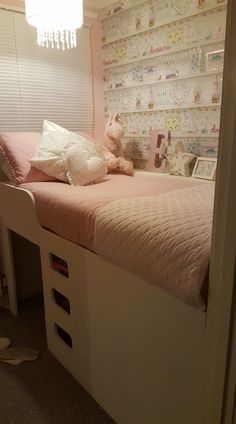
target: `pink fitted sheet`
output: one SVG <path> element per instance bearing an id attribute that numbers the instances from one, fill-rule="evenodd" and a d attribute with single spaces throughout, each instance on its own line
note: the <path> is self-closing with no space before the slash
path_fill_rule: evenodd
<path id="1" fill-rule="evenodd" d="M 59 182 L 37 182 L 21 184 L 20 187 L 29 191 L 34 195 L 37 212 L 40 224 L 45 228 L 70 241 L 83 246 L 95 252 L 93 241 L 96 215 L 101 207 L 111 202 L 118 200 L 132 197 L 157 196 L 164 193 L 202 184 L 204 184 L 200 181 L 190 181 L 184 178 L 180 179 L 163 176 L 137 175 L 130 177 L 124 175 L 110 174 L 102 183 L 86 186 L 71 186 L 67 184 Z"/>

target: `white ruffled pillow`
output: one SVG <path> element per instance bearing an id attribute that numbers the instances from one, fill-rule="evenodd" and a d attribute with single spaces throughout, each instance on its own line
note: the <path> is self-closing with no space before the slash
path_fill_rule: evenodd
<path id="1" fill-rule="evenodd" d="M 58 125 L 48 121 L 44 121 L 43 128 L 43 132 L 40 143 L 36 151 L 34 156 L 30 161 L 33 166 L 51 176 L 57 179 L 65 182 L 69 182 L 74 185 L 83 185 L 99 181 L 105 177 L 107 170 L 105 161 L 97 152 L 95 144 L 80 135 L 67 130 L 64 128 Z M 72 151 L 75 156 L 72 158 Z"/>
<path id="2" fill-rule="evenodd" d="M 65 157 L 66 162 L 67 166 L 67 176 L 69 181 L 71 185 L 86 185 L 92 183 L 96 183 L 102 181 L 107 173 L 107 164 L 104 158 L 97 156 L 91 156 L 88 151 L 81 146 L 76 144 L 70 146 L 66 152 Z"/>

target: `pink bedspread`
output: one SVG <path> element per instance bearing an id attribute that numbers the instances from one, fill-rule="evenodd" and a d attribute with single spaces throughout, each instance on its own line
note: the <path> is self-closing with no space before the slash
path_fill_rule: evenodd
<path id="1" fill-rule="evenodd" d="M 203 186 L 213 194 L 213 188 L 211 184 L 207 184 L 199 180 L 194 181 L 190 180 L 147 175 L 147 176 L 137 174 L 134 178 L 121 175 L 108 175 L 105 181 L 98 184 L 87 186 L 72 186 L 58 182 L 23 183 L 20 187 L 31 191 L 34 196 L 39 220 L 42 226 L 52 231 L 62 237 L 75 243 L 83 246 L 97 253 L 118 265 L 135 272 L 136 266 L 132 261 L 132 267 L 123 263 L 122 253 L 113 260 L 106 253 L 107 243 L 103 242 L 103 237 L 107 238 L 107 230 L 112 234 L 112 227 L 109 218 L 110 209 L 114 213 L 113 206 L 121 200 L 121 210 L 118 221 L 122 218 L 122 202 L 125 202 L 126 207 L 129 203 L 130 199 L 134 198 L 138 208 L 140 199 L 140 205 L 149 205 L 151 199 L 160 201 L 164 193 L 167 204 L 166 193 L 174 192 L 178 199 L 178 192 L 187 189 L 186 193 L 191 193 L 191 187 L 195 188 Z M 209 199 L 207 206 L 208 216 L 207 226 L 208 230 L 204 243 L 209 240 L 203 261 L 200 265 L 201 271 L 201 280 L 203 280 L 209 260 L 210 250 L 211 220 L 213 201 L 213 195 L 204 197 Z M 122 228 L 125 228 L 125 220 L 130 220 L 136 222 L 138 227 L 139 213 L 134 214 L 134 207 L 130 216 L 126 208 Z M 120 237 L 116 237 L 117 228 L 114 227 L 114 237 L 112 237 L 112 246 L 118 251 L 121 242 Z M 181 294 L 180 298 L 188 303 L 196 305 L 196 300 L 191 299 L 191 293 L 188 293 L 185 300 Z M 146 275 L 139 271 L 139 275 L 153 283 L 154 276 Z M 178 287 L 173 283 L 173 293 L 178 297 Z M 198 282 L 198 293 L 201 288 L 203 281 Z M 175 212 L 172 205 L 172 226 Z M 100 223 L 104 221 L 104 215 L 107 220 L 102 228 Z M 194 218 L 197 232 L 197 217 L 195 213 Z M 160 228 L 155 223 L 156 231 L 160 232 Z M 150 240 L 154 250 L 158 248 Z M 132 249 L 136 247 L 133 239 Z M 119 209 L 115 210 L 115 215 L 119 213 Z M 152 267 L 155 276 L 156 267 Z M 148 213 L 146 208 L 144 216 Z M 197 293 L 193 290 L 195 298 Z M 172 291 L 170 286 L 167 291 Z M 162 281 L 161 286 L 165 286 Z M 116 240 L 118 244 L 116 249 Z M 96 226 L 97 230 L 95 235 Z"/>

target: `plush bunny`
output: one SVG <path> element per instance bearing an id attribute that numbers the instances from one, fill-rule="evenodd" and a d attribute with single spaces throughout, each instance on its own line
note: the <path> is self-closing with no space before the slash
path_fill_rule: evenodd
<path id="1" fill-rule="evenodd" d="M 108 172 L 111 173 L 116 170 L 128 175 L 132 176 L 134 172 L 133 164 L 129 161 L 124 158 L 124 155 L 121 142 L 121 139 L 124 133 L 122 122 L 119 114 L 116 113 L 109 117 L 108 121 L 105 127 L 105 140 L 103 150 L 103 154 L 107 162 L 108 168 Z"/>

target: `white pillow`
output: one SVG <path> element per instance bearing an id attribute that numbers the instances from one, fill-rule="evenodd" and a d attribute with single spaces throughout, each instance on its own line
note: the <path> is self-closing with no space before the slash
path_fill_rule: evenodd
<path id="1" fill-rule="evenodd" d="M 69 135 L 66 129 L 59 126 L 48 121 L 44 121 L 43 126 L 43 131 L 41 139 L 39 144 L 33 157 L 30 161 L 33 166 L 42 171 L 55 178 L 63 181 L 68 182 L 66 174 L 66 170 L 64 160 L 64 149 L 68 141 Z"/>
<path id="2" fill-rule="evenodd" d="M 70 146 L 77 145 L 89 152 L 89 156 L 99 156 L 96 151 L 96 145 L 78 134 L 72 132 L 56 124 L 45 120 L 43 126 L 43 132 L 40 143 L 36 151 L 34 156 L 30 161 L 33 166 L 51 176 L 61 181 L 68 182 L 67 171 L 68 171 L 65 159 L 66 152 Z"/>
<path id="3" fill-rule="evenodd" d="M 91 156 L 88 151 L 84 147 L 80 145 L 75 144 L 70 146 L 65 154 L 65 158 L 67 166 L 67 176 L 70 184 L 75 185 L 85 185 L 99 182 L 104 179 L 104 178 L 107 173 L 107 164 L 105 159 L 100 156 Z"/>

